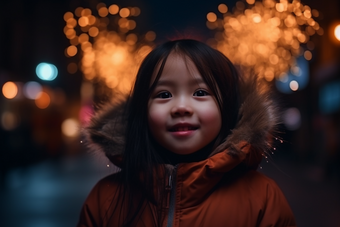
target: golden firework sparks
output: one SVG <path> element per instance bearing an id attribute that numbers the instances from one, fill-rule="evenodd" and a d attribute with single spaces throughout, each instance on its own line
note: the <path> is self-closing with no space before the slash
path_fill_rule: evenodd
<path id="1" fill-rule="evenodd" d="M 147 32 L 144 36 L 139 36 L 132 31 L 136 28 L 136 22 L 133 18 L 140 14 L 140 9 L 137 7 L 129 7 L 121 8 L 117 5 L 113 4 L 108 7 L 103 3 L 99 3 L 95 12 L 88 8 L 78 7 L 74 13 L 68 11 L 64 15 L 64 19 L 66 23 L 64 30 L 65 35 L 70 41 L 70 46 L 66 48 L 65 55 L 69 57 L 75 56 L 79 54 L 81 61 L 80 67 L 85 79 L 91 81 L 98 79 L 104 81 L 106 86 L 111 89 L 117 95 L 124 95 L 129 93 L 137 71 L 142 59 L 152 50 L 153 44 L 156 34 L 151 31 Z M 70 63 L 68 68 L 70 73 L 74 73 L 77 69 L 74 63 Z"/>
<path id="2" fill-rule="evenodd" d="M 323 30 L 313 18 L 318 16 L 318 11 L 302 4 L 299 0 L 287 1 L 289 0 L 281 0 L 278 2 L 274 0 L 265 0 L 261 1 L 247 0 L 247 3 L 241 1 L 237 2 L 235 8 L 232 13 L 228 12 L 228 7 L 224 4 L 220 4 L 217 8 L 224 18 L 218 18 L 216 14 L 212 12 L 207 14 L 207 27 L 216 30 L 215 37 L 207 42 L 216 48 L 226 55 L 234 63 L 240 66 L 246 73 L 255 72 L 258 76 L 270 81 L 281 76 L 290 69 L 295 66 L 295 61 L 296 57 L 303 54 L 308 61 L 312 58 L 311 52 L 307 50 L 304 54 L 301 44 L 306 44 L 307 48 L 314 46 L 309 37 L 317 33 L 323 35 Z"/>

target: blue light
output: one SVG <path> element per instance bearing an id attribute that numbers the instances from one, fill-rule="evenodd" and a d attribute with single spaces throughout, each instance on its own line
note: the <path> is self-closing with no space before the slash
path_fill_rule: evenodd
<path id="1" fill-rule="evenodd" d="M 283 93 L 289 94 L 293 92 L 291 88 L 290 87 L 290 82 L 294 80 L 295 81 L 297 82 L 299 86 L 299 90 L 300 90 L 306 87 L 308 83 L 309 79 L 309 65 L 307 60 L 302 56 L 300 56 L 296 61 L 296 67 L 294 72 L 294 70 L 290 70 L 287 74 L 282 80 L 278 79 L 277 78 L 275 83 L 278 90 Z"/>
<path id="2" fill-rule="evenodd" d="M 321 112 L 325 114 L 329 114 L 334 113 L 340 110 L 340 81 L 336 81 L 327 84 L 323 86 L 320 90 L 319 95 L 319 107 Z"/>
<path id="3" fill-rule="evenodd" d="M 38 77 L 42 80 L 50 81 L 54 80 L 57 76 L 58 75 L 58 71 L 55 65 L 49 63 L 45 63 L 43 62 L 39 64 L 38 65 L 36 68 L 36 73 Z"/>

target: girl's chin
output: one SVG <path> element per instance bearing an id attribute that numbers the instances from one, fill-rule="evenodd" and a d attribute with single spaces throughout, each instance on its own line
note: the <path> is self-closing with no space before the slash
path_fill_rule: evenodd
<path id="1" fill-rule="evenodd" d="M 170 152 L 180 155 L 189 155 L 194 153 L 200 149 L 196 150 L 197 149 L 193 150 L 188 148 L 187 149 L 185 148 L 179 148 L 175 149 L 173 148 L 168 150 L 172 151 Z"/>

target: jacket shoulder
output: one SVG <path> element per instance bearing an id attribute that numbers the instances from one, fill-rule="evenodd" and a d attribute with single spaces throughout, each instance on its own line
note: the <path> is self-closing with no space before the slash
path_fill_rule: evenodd
<path id="1" fill-rule="evenodd" d="M 120 173 L 115 173 L 101 179 L 93 188 L 86 199 L 81 210 L 79 221 L 77 227 L 83 227 L 102 226 L 105 219 L 105 215 L 109 208 L 115 201 L 119 197 L 119 193 L 121 188 L 120 179 Z"/>
<path id="2" fill-rule="evenodd" d="M 286 198 L 280 188 L 274 180 L 255 170 L 252 170 L 247 172 L 244 176 L 245 180 L 247 183 L 251 192 L 251 195 L 260 199 L 262 204 L 262 209 L 260 213 L 260 226 L 296 226 L 295 219 L 292 211 L 290 207 Z"/>

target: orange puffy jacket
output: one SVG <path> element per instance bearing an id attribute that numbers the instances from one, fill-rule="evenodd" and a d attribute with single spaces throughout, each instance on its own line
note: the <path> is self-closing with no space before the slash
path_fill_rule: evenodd
<path id="1" fill-rule="evenodd" d="M 174 167 L 172 173 L 169 177 L 169 184 L 170 188 L 167 202 L 163 208 L 165 218 L 161 226 L 186 227 L 196 226 L 209 227 L 287 227 L 296 225 L 292 212 L 283 194 L 275 182 L 255 170 L 263 157 L 267 155 L 266 150 L 271 149 L 271 133 L 275 128 L 278 118 L 275 114 L 275 107 L 267 94 L 261 91 L 256 87 L 248 86 L 248 94 L 243 95 L 244 99 L 239 111 L 240 119 L 230 135 L 212 152 L 208 158 L 202 161 L 189 163 L 180 163 Z M 78 227 L 122 226 L 122 215 L 127 212 L 125 203 L 118 195 L 122 185 L 117 181 L 118 172 L 105 178 L 98 182 L 89 195 L 85 202 L 81 212 Z M 95 151 L 102 151 L 112 163 L 117 164 L 123 155 L 124 141 L 124 122 L 117 121 L 122 113 L 123 105 L 117 105 L 106 109 L 95 116 L 91 124 L 85 131 L 85 142 Z M 132 226 L 145 227 L 157 226 L 157 217 L 155 205 L 146 201 Z"/>
<path id="2" fill-rule="evenodd" d="M 165 207 L 166 217 L 162 226 L 185 227 L 193 226 L 212 227 L 280 227 L 295 226 L 294 218 L 291 210 L 284 196 L 279 188 L 274 181 L 254 170 L 242 171 L 235 171 L 237 166 L 244 158 L 234 158 L 227 154 L 226 150 L 200 162 L 178 164 L 174 171 L 169 204 Z M 102 180 L 93 188 L 84 205 L 80 217 L 78 227 L 121 226 L 120 210 L 115 210 L 111 204 L 116 204 L 122 202 L 119 198 L 115 196 L 119 186 L 114 175 L 110 175 Z M 135 222 L 133 226 L 144 227 L 156 226 L 157 222 L 154 217 L 154 213 L 155 207 L 150 203 L 145 207 Z"/>

